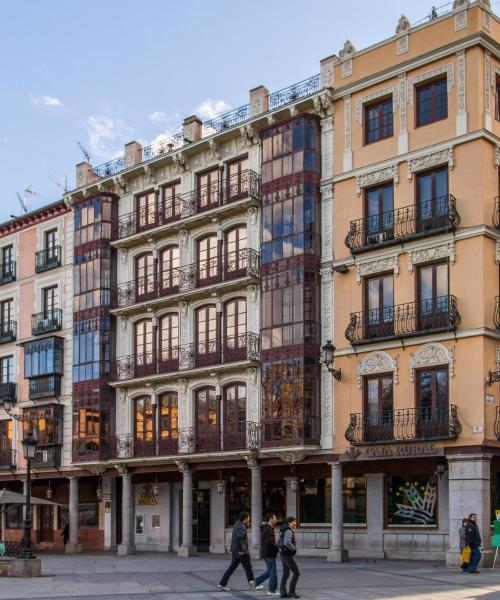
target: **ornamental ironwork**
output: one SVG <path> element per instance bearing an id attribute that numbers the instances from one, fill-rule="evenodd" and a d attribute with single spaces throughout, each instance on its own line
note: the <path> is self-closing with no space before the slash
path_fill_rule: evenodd
<path id="1" fill-rule="evenodd" d="M 260 425 L 255 422 L 244 421 L 224 426 L 219 423 L 211 424 L 200 424 L 195 427 L 181 428 L 179 431 L 179 451 L 184 454 L 189 453 L 208 453 L 215 452 L 246 451 L 257 451 L 260 447 Z"/>
<path id="2" fill-rule="evenodd" d="M 12 448 L 10 440 L 0 440 L 0 470 L 14 470 L 16 467 L 16 450 Z"/>
<path id="3" fill-rule="evenodd" d="M 38 313 L 32 314 L 32 335 L 37 335 L 53 331 L 60 330 L 62 327 L 62 309 L 54 308 L 56 309 L 51 309 Z"/>
<path id="4" fill-rule="evenodd" d="M 245 122 L 250 118 L 250 105 L 247 104 L 231 110 L 207 121 L 203 122 L 202 129 L 202 138 L 204 138 L 220 133 Z"/>
<path id="5" fill-rule="evenodd" d="M 458 310 L 456 296 L 450 295 L 433 298 L 371 310 L 351 313 L 349 324 L 345 332 L 345 336 L 353 345 L 373 342 L 388 338 L 400 338 L 419 333 L 441 330 L 454 331 L 460 326 L 461 318 Z"/>
<path id="6" fill-rule="evenodd" d="M 60 245 L 56 245 L 54 246 L 50 246 L 39 251 L 35 252 L 35 272 L 38 273 L 46 271 L 51 269 L 56 268 L 61 266 L 61 262 L 62 250 Z"/>
<path id="7" fill-rule="evenodd" d="M 134 458 L 134 436 L 131 434 L 119 434 L 115 436 L 116 454 L 116 458 Z"/>
<path id="8" fill-rule="evenodd" d="M 293 415 L 276 417 L 272 415 L 265 415 L 262 421 L 262 447 L 280 447 L 295 446 L 318 445 L 320 440 L 320 421 L 318 417 Z"/>
<path id="9" fill-rule="evenodd" d="M 413 408 L 383 411 L 373 415 L 367 415 L 363 413 L 351 414 L 350 421 L 345 433 L 345 437 L 352 445 L 379 444 L 391 442 L 448 439 L 457 439 L 462 430 L 458 415 L 457 407 L 453 405 L 447 406 Z"/>
<path id="10" fill-rule="evenodd" d="M 398 241 L 411 239 L 445 231 L 453 231 L 460 223 L 460 217 L 456 208 L 456 199 L 451 194 L 423 202 L 384 212 L 364 218 L 351 221 L 350 230 L 345 239 L 345 244 L 353 252 L 382 244 L 387 245 Z"/>
<path id="11" fill-rule="evenodd" d="M 314 94 L 321 90 L 321 82 L 320 73 L 309 78 L 278 91 L 274 92 L 269 95 L 269 110 L 271 111 L 283 106 L 290 104 Z"/>

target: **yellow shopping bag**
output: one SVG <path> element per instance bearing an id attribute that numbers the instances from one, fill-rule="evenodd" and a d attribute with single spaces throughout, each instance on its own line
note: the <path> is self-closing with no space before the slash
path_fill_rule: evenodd
<path id="1" fill-rule="evenodd" d="M 470 547 L 471 546 L 466 546 L 463 551 L 462 550 L 461 557 L 462 563 L 466 564 L 470 563 L 472 551 Z"/>

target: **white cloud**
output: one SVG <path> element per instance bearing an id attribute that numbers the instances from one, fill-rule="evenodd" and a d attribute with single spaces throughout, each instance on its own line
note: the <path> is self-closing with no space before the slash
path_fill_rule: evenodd
<path id="1" fill-rule="evenodd" d="M 221 99 L 217 100 L 213 100 L 209 98 L 205 100 L 196 108 L 195 113 L 197 115 L 204 120 L 211 119 L 220 114 L 230 109 L 230 105 L 228 105 L 225 101 Z"/>
<path id="2" fill-rule="evenodd" d="M 86 123 L 88 134 L 88 143 L 91 156 L 108 160 L 114 158 L 123 154 L 123 144 L 130 141 L 133 130 L 120 120 L 114 120 L 106 116 L 102 115 L 100 116 L 90 116 Z"/>
<path id="3" fill-rule="evenodd" d="M 58 98 L 50 96 L 38 96 L 33 98 L 33 103 L 37 106 L 42 106 L 51 107 L 62 106 L 62 103 Z"/>
<path id="4" fill-rule="evenodd" d="M 159 123 L 166 122 L 168 119 L 166 113 L 162 111 L 156 111 L 152 113 L 149 116 L 150 121 L 157 123 Z"/>

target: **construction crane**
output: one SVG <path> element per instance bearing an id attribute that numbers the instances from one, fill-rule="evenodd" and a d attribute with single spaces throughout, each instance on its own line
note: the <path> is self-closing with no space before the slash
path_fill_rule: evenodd
<path id="1" fill-rule="evenodd" d="M 65 194 L 68 190 L 67 182 L 67 178 L 65 178 L 65 182 L 64 185 L 53 175 L 49 175 L 49 177 Z"/>
<path id="2" fill-rule="evenodd" d="M 77 144 L 82 152 L 86 161 L 86 162 L 90 162 L 90 153 L 88 152 L 80 141 L 77 141 Z"/>

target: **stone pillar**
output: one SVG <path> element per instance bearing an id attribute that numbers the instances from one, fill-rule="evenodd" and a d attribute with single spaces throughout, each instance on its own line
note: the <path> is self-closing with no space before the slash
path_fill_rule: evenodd
<path id="1" fill-rule="evenodd" d="M 251 471 L 251 529 L 250 552 L 253 559 L 260 559 L 260 527 L 262 523 L 262 489 L 261 468 L 258 464 L 256 455 L 253 454 L 246 457 L 247 464 Z"/>
<path id="2" fill-rule="evenodd" d="M 348 560 L 348 551 L 344 548 L 343 531 L 343 506 L 342 483 L 342 466 L 340 462 L 331 463 L 332 497 L 332 518 L 331 545 L 328 551 L 327 557 L 327 561 L 332 562 L 343 562 Z"/>
<path id="3" fill-rule="evenodd" d="M 477 523 L 482 538 L 483 556 L 482 562 L 483 566 L 491 561 L 491 536 L 490 481 L 491 455 L 472 454 L 447 456 L 448 464 L 449 494 L 449 545 L 446 557 L 447 566 L 459 566 L 459 542 L 458 531 L 461 525 L 462 518 L 468 517 L 470 513 L 477 513 Z"/>
<path id="4" fill-rule="evenodd" d="M 383 533 L 384 525 L 384 473 L 366 474 L 367 488 L 367 521 L 366 544 L 366 557 L 371 558 L 385 558 Z"/>
<path id="5" fill-rule="evenodd" d="M 190 557 L 196 555 L 196 549 L 193 544 L 192 530 L 193 524 L 193 487 L 192 472 L 187 461 L 180 460 L 175 462 L 183 475 L 183 492 L 182 496 L 183 500 L 182 509 L 182 543 L 179 547 L 178 552 L 178 557 Z"/>
<path id="6" fill-rule="evenodd" d="M 103 502 L 105 506 L 104 521 L 104 549 L 110 549 L 116 546 L 116 504 L 117 500 L 116 495 L 116 477 L 103 477 L 102 483 L 103 497 Z"/>
<path id="7" fill-rule="evenodd" d="M 135 554 L 135 546 L 133 540 L 133 504 L 134 500 L 132 490 L 132 482 L 131 475 L 126 465 L 118 465 L 117 468 L 122 477 L 122 541 L 118 548 L 118 555 L 124 556 L 126 555 Z"/>
<path id="8" fill-rule="evenodd" d="M 78 518 L 78 478 L 74 477 L 69 477 L 69 541 L 65 547 L 65 553 L 72 554 L 81 552 L 81 547 L 79 543 Z"/>
<path id="9" fill-rule="evenodd" d="M 225 542 L 225 508 L 226 490 L 225 483 L 223 480 L 222 484 L 221 493 L 219 490 L 219 481 L 215 481 L 211 483 L 210 528 L 210 540 L 209 553 L 222 554 L 226 553 Z"/>
<path id="10" fill-rule="evenodd" d="M 297 477 L 284 477 L 287 486 L 286 507 L 286 513 L 285 518 L 292 516 L 297 516 L 297 492 L 292 489 L 292 481 Z"/>

